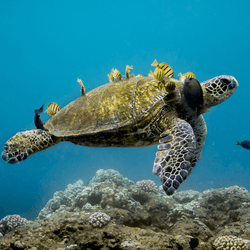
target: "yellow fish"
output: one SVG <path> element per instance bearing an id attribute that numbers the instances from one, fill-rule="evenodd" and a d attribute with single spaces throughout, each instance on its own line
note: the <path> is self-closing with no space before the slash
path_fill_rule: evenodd
<path id="1" fill-rule="evenodd" d="M 166 63 L 163 62 L 159 64 L 158 63 L 156 59 L 151 65 L 152 66 L 154 66 L 163 70 L 164 72 L 164 76 L 171 78 L 175 77 L 174 76 L 174 73 L 171 67 L 171 66 Z"/>
<path id="2" fill-rule="evenodd" d="M 107 75 L 109 79 L 110 82 L 114 81 L 114 76 L 112 72 L 111 73 Z"/>
<path id="3" fill-rule="evenodd" d="M 139 74 L 135 76 L 137 77 L 135 78 L 143 77 L 145 77 L 141 74 Z"/>
<path id="4" fill-rule="evenodd" d="M 185 79 L 190 78 L 195 78 L 195 76 L 193 72 L 189 72 L 183 75 L 180 73 L 177 75 L 180 77 L 180 81 L 184 83 Z"/>
<path id="5" fill-rule="evenodd" d="M 123 79 L 122 78 L 121 73 L 116 69 L 112 69 L 112 70 L 114 77 L 115 78 L 119 80 Z"/>
<path id="6" fill-rule="evenodd" d="M 176 83 L 172 81 L 170 81 L 165 84 L 165 88 L 166 92 L 173 92 L 174 91 L 176 87 Z"/>
<path id="7" fill-rule="evenodd" d="M 48 104 L 46 112 L 51 116 L 52 116 L 59 112 L 61 109 L 57 103 L 53 102 Z"/>
<path id="8" fill-rule="evenodd" d="M 133 69 L 133 66 L 131 66 L 127 65 L 126 68 L 126 69 L 125 73 L 127 78 L 129 79 L 129 73 L 130 69 Z"/>
<path id="9" fill-rule="evenodd" d="M 85 88 L 83 84 L 81 79 L 77 78 L 77 82 L 81 85 L 81 92 L 83 96 L 85 93 Z"/>
<path id="10" fill-rule="evenodd" d="M 162 81 L 164 78 L 164 71 L 160 68 L 157 67 L 153 73 L 153 78 L 157 81 Z"/>
<path id="11" fill-rule="evenodd" d="M 195 78 L 195 76 L 193 72 L 189 72 L 184 75 L 186 79 L 187 78 Z"/>
<path id="12" fill-rule="evenodd" d="M 151 69 L 150 72 L 149 71 L 148 76 L 153 76 L 153 73 Z"/>
<path id="13" fill-rule="evenodd" d="M 158 67 L 159 65 L 156 59 L 151 65 L 152 66 Z"/>

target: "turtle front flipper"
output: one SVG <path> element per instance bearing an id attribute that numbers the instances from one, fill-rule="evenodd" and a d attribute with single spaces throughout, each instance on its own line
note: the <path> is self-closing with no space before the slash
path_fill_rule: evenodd
<path id="1" fill-rule="evenodd" d="M 159 141 L 160 145 L 158 145 L 158 153 L 157 151 L 153 169 L 153 173 L 159 176 L 162 182 L 163 188 L 167 195 L 172 195 L 179 187 L 182 182 L 185 181 L 188 176 L 192 170 L 191 164 L 194 154 L 196 146 L 195 134 L 190 124 L 184 120 L 177 118 L 174 127 L 170 130 L 164 131 L 161 135 L 162 138 Z"/>
<path id="2" fill-rule="evenodd" d="M 28 158 L 31 155 L 35 153 L 46 149 L 51 146 L 56 144 L 60 141 L 59 138 L 58 138 L 51 134 L 47 131 L 39 129 L 33 129 L 35 130 L 31 130 L 23 132 L 19 132 L 7 141 L 4 146 L 4 149 L 1 155 L 1 158 L 5 161 L 10 164 L 14 164 L 24 160 Z"/>

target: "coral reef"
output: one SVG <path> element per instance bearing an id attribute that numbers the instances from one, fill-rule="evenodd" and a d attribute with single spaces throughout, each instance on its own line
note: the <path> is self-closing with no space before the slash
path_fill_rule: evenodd
<path id="1" fill-rule="evenodd" d="M 84 184 L 82 180 L 79 180 L 73 184 L 69 184 L 65 190 L 63 191 L 58 191 L 54 193 L 53 197 L 54 198 L 49 200 L 45 207 L 43 208 L 39 214 L 39 218 L 42 219 L 49 218 L 53 213 L 59 209 L 62 211 L 66 211 L 68 210 L 66 209 L 71 207 L 74 199 L 77 195 L 81 194 L 84 188 Z"/>
<path id="2" fill-rule="evenodd" d="M 9 232 L 16 229 L 17 228 L 22 225 L 24 225 L 28 223 L 28 220 L 25 218 L 20 217 L 20 215 L 16 215 L 17 214 L 13 215 L 9 215 L 0 220 L 0 232 L 3 236 L 4 235 Z"/>
<path id="3" fill-rule="evenodd" d="M 105 213 L 97 212 L 93 213 L 89 218 L 89 222 L 88 223 L 93 227 L 102 227 L 106 225 L 110 220 L 111 219 L 110 216 Z"/>
<path id="4" fill-rule="evenodd" d="M 150 192 L 157 193 L 157 187 L 154 181 L 150 180 L 143 180 L 141 181 L 137 181 L 135 187 L 139 192 Z"/>
<path id="5" fill-rule="evenodd" d="M 244 188 L 236 186 L 218 189 L 210 189 L 200 193 L 193 190 L 177 192 L 172 196 L 166 196 L 165 192 L 152 181 L 148 180 L 139 181 L 135 184 L 114 170 L 106 170 L 100 169 L 90 182 L 86 185 L 80 180 L 73 184 L 69 184 L 64 191 L 57 191 L 52 198 L 41 211 L 35 221 L 11 231 L 2 237 L 0 243 L 0 248 L 5 250 L 10 249 L 28 249 L 34 247 L 38 249 L 140 249 L 194 249 L 198 250 L 231 249 L 245 249 L 250 243 L 250 229 L 249 225 L 250 217 L 250 193 Z"/>
<path id="6" fill-rule="evenodd" d="M 73 211 L 78 212 L 82 210 L 89 210 L 102 209 L 114 207 L 127 209 L 133 211 L 142 210 L 142 207 L 139 201 L 138 201 L 133 198 L 133 194 L 137 195 L 139 186 L 134 184 L 131 180 L 122 176 L 119 172 L 111 169 L 106 170 L 100 169 L 88 184 L 86 187 L 81 180 L 72 185 L 68 185 L 65 191 L 60 191 L 55 193 L 53 199 L 49 200 L 49 201 L 39 214 L 38 219 L 44 219 L 49 218 L 54 212 L 58 211 L 71 212 Z M 154 183 L 149 183 L 150 190 L 154 190 Z"/>
<path id="7" fill-rule="evenodd" d="M 101 169 L 97 171 L 95 175 L 89 183 L 90 186 L 94 185 L 92 184 L 97 184 L 105 182 L 115 183 L 117 186 L 126 187 L 134 184 L 134 182 L 123 176 L 117 171 L 112 169 L 109 169 L 105 170 Z"/>
<path id="8" fill-rule="evenodd" d="M 216 239 L 213 244 L 216 249 L 217 250 L 246 250 L 248 249 L 245 243 L 241 238 L 238 238 L 235 236 L 228 235 L 230 236 L 221 236 Z"/>

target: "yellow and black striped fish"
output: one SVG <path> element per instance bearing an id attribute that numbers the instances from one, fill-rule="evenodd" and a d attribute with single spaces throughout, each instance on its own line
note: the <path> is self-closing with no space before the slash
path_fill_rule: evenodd
<path id="1" fill-rule="evenodd" d="M 127 78 L 128 79 L 129 79 L 129 75 L 130 69 L 133 69 L 133 66 L 131 66 L 127 65 L 126 67 L 125 74 Z"/>
<path id="2" fill-rule="evenodd" d="M 162 81 L 164 78 L 164 71 L 160 68 L 157 67 L 153 73 L 153 78 L 157 81 Z"/>
<path id="3" fill-rule="evenodd" d="M 57 103 L 53 102 L 48 104 L 46 112 L 51 116 L 52 116 L 59 112 L 61 109 Z"/>
<path id="4" fill-rule="evenodd" d="M 195 76 L 193 72 L 189 72 L 184 75 L 186 79 L 187 78 L 195 78 Z"/>
<path id="5" fill-rule="evenodd" d="M 171 67 L 171 66 L 166 63 L 163 62 L 159 64 L 158 63 L 156 59 L 151 65 L 152 66 L 154 66 L 163 70 L 164 72 L 164 76 L 171 78 L 175 77 L 174 76 L 174 73 Z"/>
<path id="6" fill-rule="evenodd" d="M 112 69 L 113 74 L 114 78 L 115 78 L 119 80 L 123 79 L 122 78 L 121 73 L 116 69 Z"/>
<path id="7" fill-rule="evenodd" d="M 111 73 L 107 75 L 108 78 L 110 82 L 113 82 L 114 80 L 114 76 L 112 72 L 109 72 Z"/>
<path id="8" fill-rule="evenodd" d="M 180 77 L 180 81 L 183 82 L 186 80 L 184 79 L 191 78 L 195 78 L 195 76 L 193 72 L 187 72 L 187 73 L 182 75 L 180 72 L 178 75 Z"/>
<path id="9" fill-rule="evenodd" d="M 78 78 L 77 81 L 81 86 L 81 92 L 83 96 L 85 93 L 85 88 L 83 84 L 81 79 Z"/>
<path id="10" fill-rule="evenodd" d="M 148 76 L 153 76 L 153 73 L 151 69 L 148 74 Z"/>
<path id="11" fill-rule="evenodd" d="M 176 87 L 176 83 L 172 81 L 170 81 L 165 84 L 165 88 L 166 92 L 173 92 L 174 91 Z"/>

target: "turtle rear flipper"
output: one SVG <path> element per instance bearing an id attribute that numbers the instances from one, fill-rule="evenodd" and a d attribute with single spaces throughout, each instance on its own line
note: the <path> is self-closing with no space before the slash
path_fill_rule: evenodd
<path id="1" fill-rule="evenodd" d="M 19 132 L 7 141 L 4 146 L 4 149 L 1 155 L 1 158 L 5 161 L 10 164 L 14 164 L 24 160 L 28 158 L 31 155 L 35 153 L 46 149 L 51 146 L 56 144 L 60 141 L 59 138 L 51 134 L 47 131 L 39 129 L 33 129 L 35 130 L 31 130 L 23 132 Z"/>
<path id="2" fill-rule="evenodd" d="M 190 124 L 182 119 L 176 119 L 175 126 L 170 130 L 165 131 L 161 135 L 162 138 L 159 140 L 160 144 L 157 151 L 153 169 L 153 173 L 159 176 L 163 185 L 163 188 L 167 195 L 171 195 L 178 189 L 180 185 L 188 176 L 192 170 L 191 164 L 194 154 L 196 146 L 195 134 Z"/>

